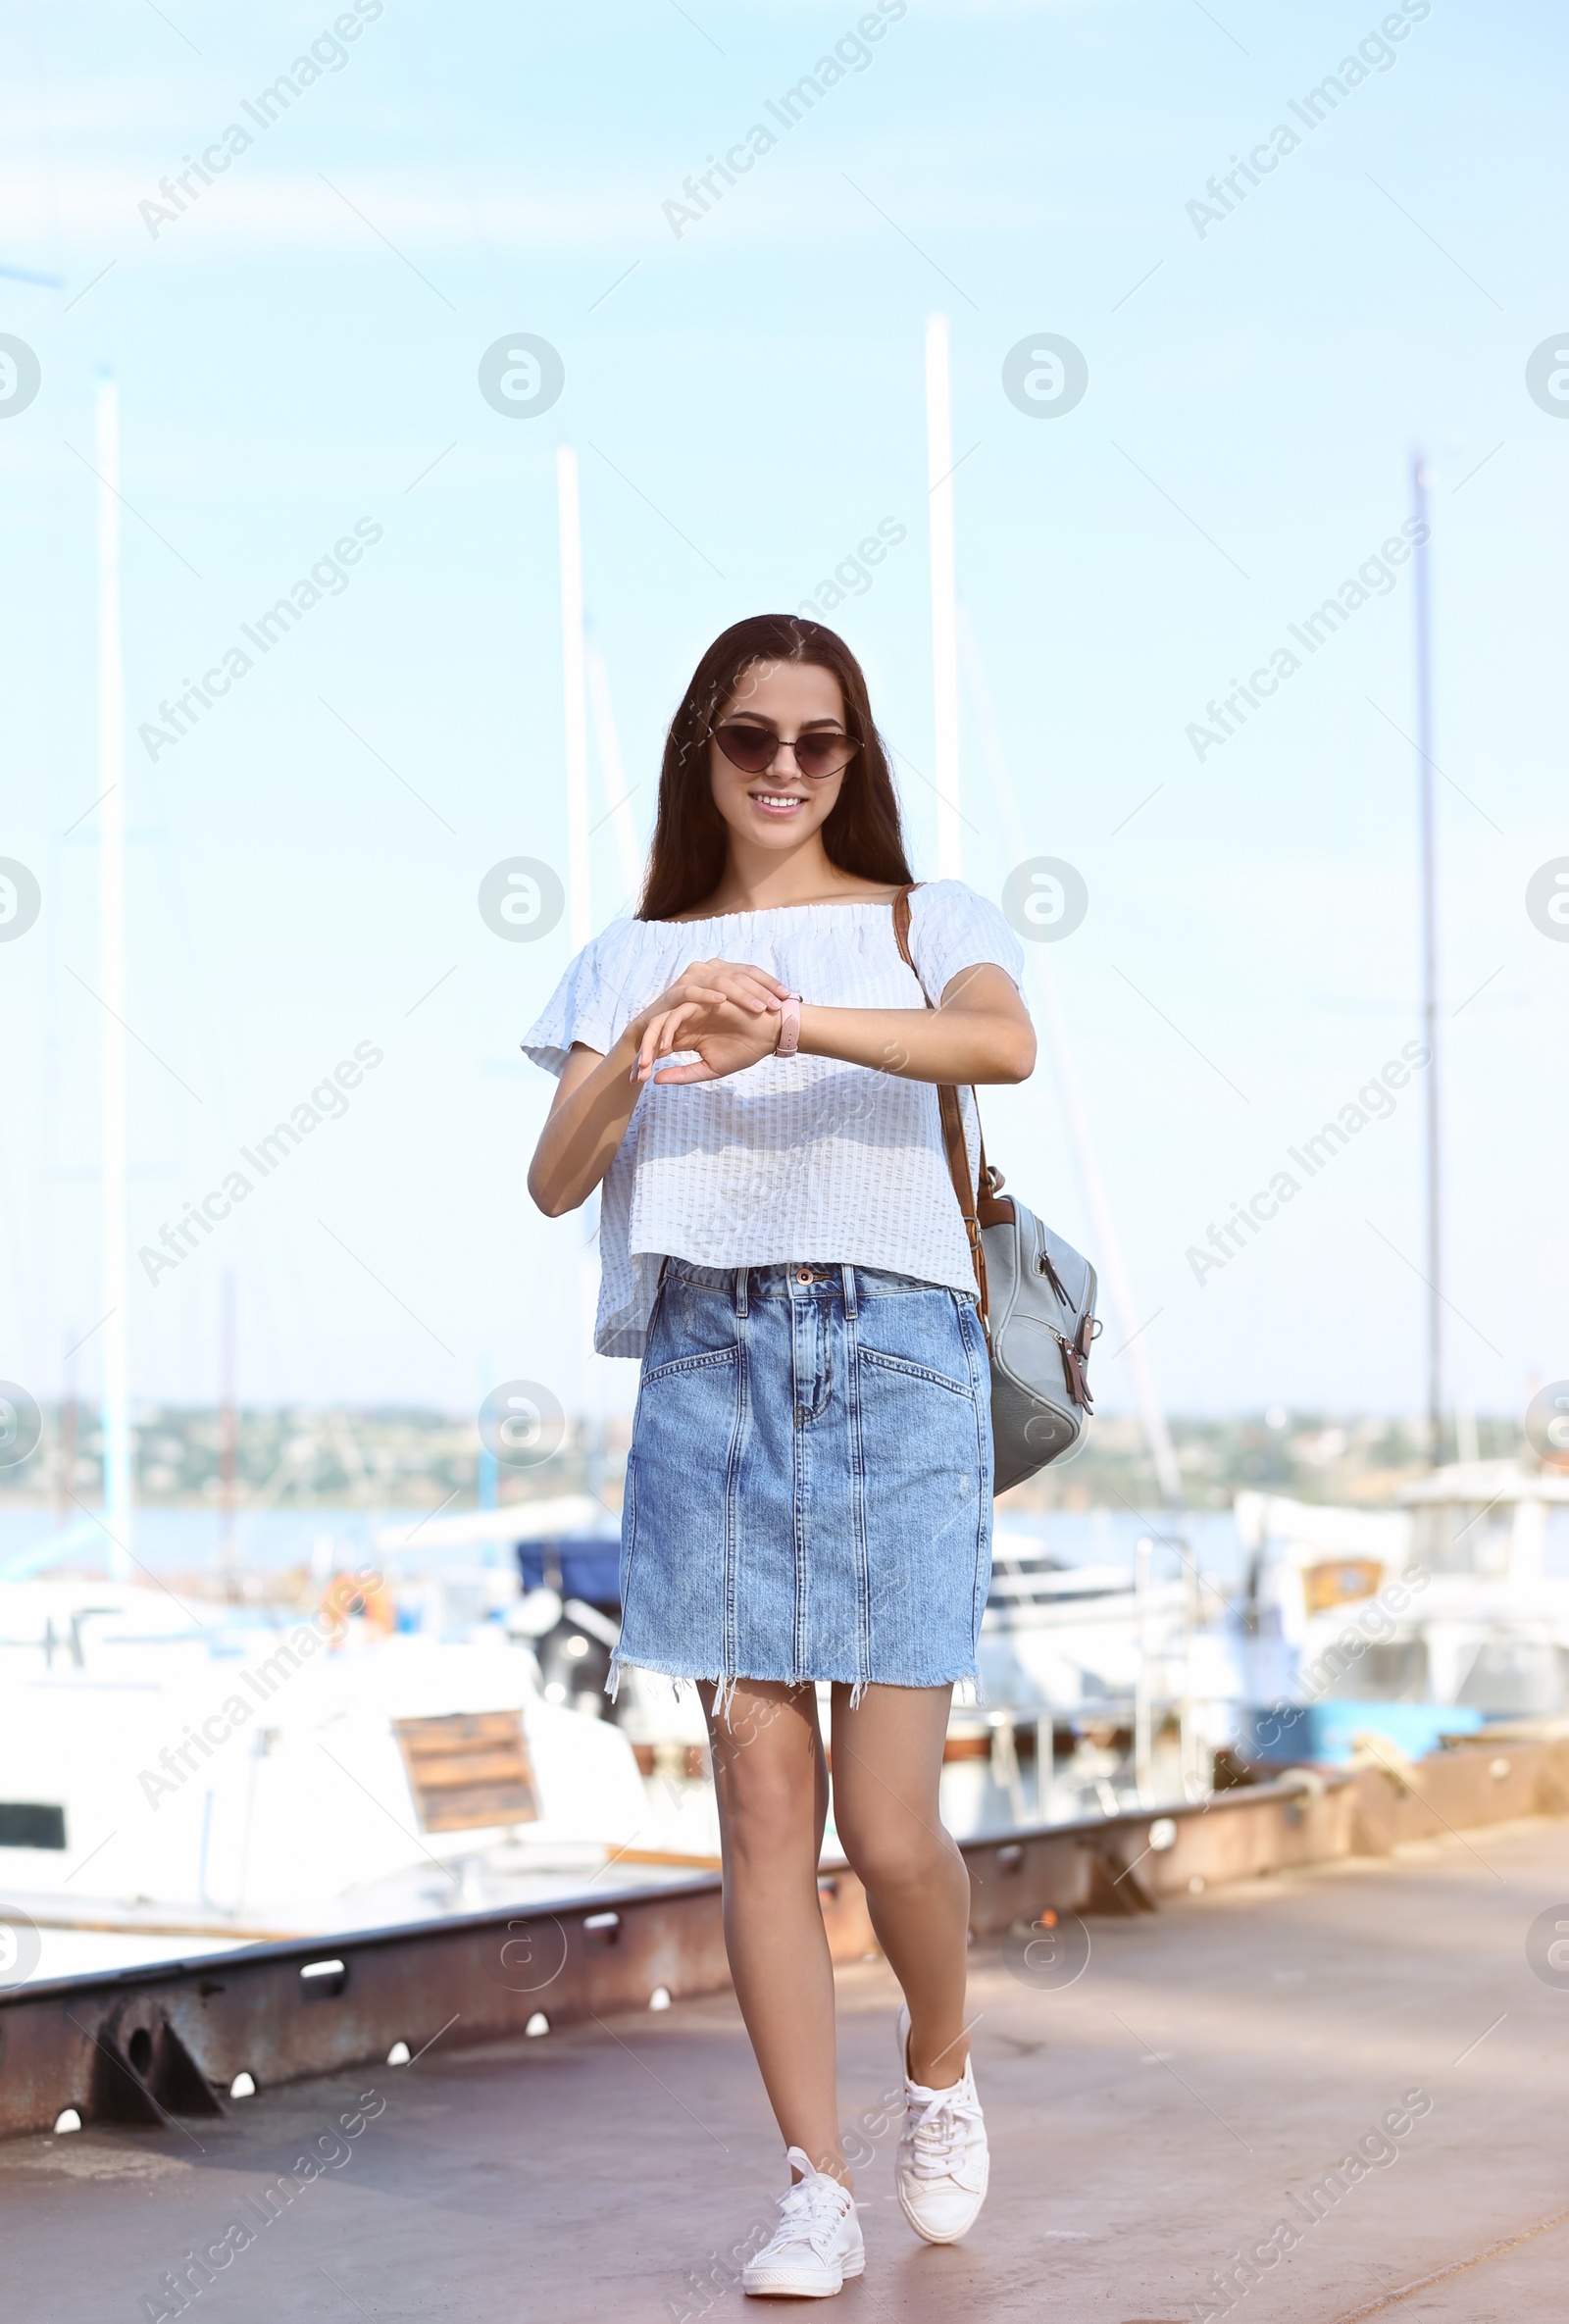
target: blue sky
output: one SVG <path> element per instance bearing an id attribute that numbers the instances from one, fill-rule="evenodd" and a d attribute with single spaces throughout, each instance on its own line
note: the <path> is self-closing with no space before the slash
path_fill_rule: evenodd
<path id="1" fill-rule="evenodd" d="M 1432 454 L 1451 1378 L 1483 1410 L 1521 1410 L 1533 1378 L 1565 1375 L 1562 1041 L 1569 955 L 1527 918 L 1527 880 L 1569 847 L 1561 721 L 1569 429 L 1526 393 L 1527 359 L 1567 323 L 1554 194 L 1566 25 L 1546 7 L 1433 4 L 1392 42 L 1373 6 L 909 6 L 866 43 L 850 7 L 383 7 L 267 128 L 245 110 L 345 12 L 121 3 L 14 13 L 4 25 L 4 267 L 59 277 L 63 288 L 0 278 L 0 327 L 37 350 L 43 387 L 0 431 L 10 551 L 0 572 L 9 735 L 0 842 L 43 886 L 38 925 L 0 953 L 10 1070 L 1 1123 L 0 1373 L 54 1395 L 65 1349 L 98 1318 L 96 934 L 93 392 L 106 364 L 122 397 L 127 746 L 131 1245 L 147 1241 L 363 1042 L 383 1052 L 346 1106 L 172 1276 L 131 1282 L 131 1380 L 142 1396 L 213 1395 L 222 1277 L 236 1274 L 246 1397 L 421 1398 L 458 1410 L 509 1375 L 581 1397 L 581 1224 L 535 1218 L 522 1177 L 549 1089 L 515 1047 L 567 961 L 567 934 L 507 945 L 479 917 L 483 873 L 518 853 L 566 867 L 553 463 L 563 440 L 582 461 L 586 598 L 642 827 L 664 722 L 707 639 L 744 612 L 798 604 L 883 523 L 907 535 L 837 612 L 897 749 L 919 868 L 935 869 L 922 339 L 935 310 L 952 328 L 958 579 L 1030 854 L 1066 857 L 1088 884 L 1088 918 L 1051 956 L 1161 1394 L 1178 1411 L 1291 1402 L 1411 1410 L 1423 1394 L 1419 1092 L 1410 1088 L 1223 1270 L 1197 1281 L 1186 1255 L 1418 1031 L 1410 565 L 1224 742 L 1198 752 L 1186 732 L 1400 529 L 1413 442 Z M 151 759 L 135 729 L 360 523 L 381 537 L 191 733 Z M 987 1104 L 988 1138 L 1018 1189 L 1076 1241 L 1091 1240 L 1048 1064 Z M 962 735 L 966 877 L 995 896 L 1015 861 L 971 683 Z M 502 418 L 478 391 L 483 350 L 522 329 L 560 350 L 566 390 L 539 419 Z M 1002 392 L 1008 350 L 1046 330 L 1084 350 L 1089 391 L 1061 419 L 1028 418 Z M 254 140 L 154 234 L 140 205 L 234 124 Z M 778 138 L 695 222 L 666 208 L 759 124 Z M 1300 142 L 1216 220 L 1189 209 L 1284 125 Z M 841 42 L 850 67 L 787 131 L 769 109 Z M 1372 62 L 1316 127 L 1291 109 L 1357 51 Z M 595 919 L 624 902 L 610 824 L 595 836 Z M 593 1392 L 629 1401 L 633 1367 L 618 1365 Z M 1108 1360 L 1103 1395 L 1127 1405 L 1125 1365 Z"/>

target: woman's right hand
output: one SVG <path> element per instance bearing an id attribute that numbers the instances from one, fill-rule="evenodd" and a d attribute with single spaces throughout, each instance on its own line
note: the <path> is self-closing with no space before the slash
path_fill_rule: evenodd
<path id="1" fill-rule="evenodd" d="M 751 966 L 716 960 L 690 963 L 674 985 L 631 1021 L 627 1036 L 638 1044 L 631 1078 L 640 1086 L 651 1080 L 681 1083 L 722 1078 L 760 1060 L 777 1046 L 779 1009 L 789 988 L 766 972 Z M 656 1071 L 662 1059 L 682 1050 L 694 1051 L 700 1063 Z"/>

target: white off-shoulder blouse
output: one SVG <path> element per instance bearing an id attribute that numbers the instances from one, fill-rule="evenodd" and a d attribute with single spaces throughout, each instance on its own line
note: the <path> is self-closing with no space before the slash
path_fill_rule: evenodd
<path id="1" fill-rule="evenodd" d="M 601 1287 L 594 1343 L 602 1355 L 640 1356 L 663 1256 L 724 1268 L 811 1260 L 873 1266 L 966 1291 L 975 1288 L 968 1243 L 945 1159 L 936 1086 L 830 1059 L 800 1055 L 759 1063 L 716 1082 L 644 1086 L 601 1188 Z M 695 961 L 718 958 L 764 968 L 814 1005 L 909 1010 L 938 999 L 951 979 L 969 966 L 998 964 L 1019 985 L 1024 955 L 1000 911 L 958 881 L 927 883 L 913 892 L 910 942 L 920 984 L 899 957 L 888 902 L 817 903 L 682 922 L 617 921 L 579 953 L 522 1045 L 528 1057 L 559 1077 L 575 1043 L 606 1054 L 632 1019 Z M 973 1175 L 979 1164 L 979 1132 L 968 1091 L 961 1093 Z"/>

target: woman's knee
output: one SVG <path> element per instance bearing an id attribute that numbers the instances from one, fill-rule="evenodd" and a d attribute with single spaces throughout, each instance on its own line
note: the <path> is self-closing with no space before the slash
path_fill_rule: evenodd
<path id="1" fill-rule="evenodd" d="M 799 1716 L 787 1709 L 769 1715 L 770 1705 L 748 1707 L 728 1721 L 714 1721 L 711 1726 L 713 1771 L 721 1814 L 729 1830 L 759 1839 L 786 1837 L 797 1827 L 810 1833 L 814 1826 L 819 1776 L 814 1733 Z"/>
<path id="2" fill-rule="evenodd" d="M 837 1812 L 835 1825 L 852 1869 L 870 1894 L 928 1886 L 950 1875 L 954 1862 L 963 1863 L 954 1843 L 945 1831 L 887 1803 L 882 1812 L 864 1822 Z"/>
<path id="3" fill-rule="evenodd" d="M 784 1834 L 796 1824 L 808 1830 L 813 1824 L 815 1800 L 813 1773 L 810 1763 L 792 1764 L 740 1750 L 715 1757 L 715 1784 L 721 1814 L 727 1822 L 760 1834 Z"/>

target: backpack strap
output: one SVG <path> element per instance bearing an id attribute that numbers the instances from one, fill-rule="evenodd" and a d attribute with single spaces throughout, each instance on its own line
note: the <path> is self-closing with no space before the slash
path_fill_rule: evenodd
<path id="1" fill-rule="evenodd" d="M 982 1223 L 993 1224 L 1012 1217 L 1012 1201 L 997 1202 L 996 1195 L 1002 1184 L 1001 1174 L 992 1172 L 987 1163 L 983 1137 L 981 1146 L 981 1202 L 970 1180 L 968 1154 L 957 1086 L 942 1084 L 936 1086 L 944 1146 L 949 1173 L 969 1242 L 983 1324 L 988 1322 L 988 1295 L 985 1251 L 981 1234 Z M 911 897 L 918 883 L 910 883 L 899 890 L 892 901 L 893 928 L 900 956 L 921 983 L 910 948 Z M 923 998 L 929 1010 L 935 1006 L 922 984 Z"/>

